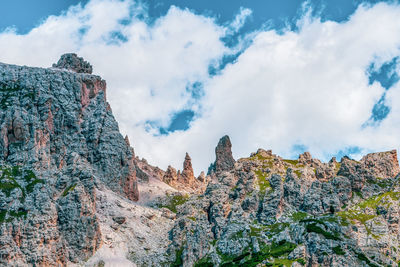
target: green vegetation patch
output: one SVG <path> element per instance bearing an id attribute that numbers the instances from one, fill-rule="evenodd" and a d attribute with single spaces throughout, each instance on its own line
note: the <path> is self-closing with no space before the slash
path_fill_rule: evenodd
<path id="1" fill-rule="evenodd" d="M 291 267 L 293 263 L 294 262 L 297 260 L 283 259 L 274 259 L 274 261 L 272 265 L 273 267 L 277 266 L 276 267 L 284 266 L 287 267 Z"/>
<path id="2" fill-rule="evenodd" d="M 340 255 L 345 255 L 345 253 L 340 246 L 335 246 L 337 247 L 333 247 L 332 249 L 335 254 Z"/>
<path id="3" fill-rule="evenodd" d="M 39 183 L 44 184 L 44 180 L 38 179 L 32 170 L 27 170 L 23 169 L 19 166 L 1 166 L 0 169 L 1 173 L 0 180 L 0 189 L 8 198 L 14 189 L 18 188 L 22 191 L 22 196 L 20 199 L 23 204 L 27 193 L 31 193 L 33 190 L 35 185 Z M 23 180 L 26 185 L 22 186 L 17 180 Z"/>
<path id="4" fill-rule="evenodd" d="M 298 160 L 284 159 L 283 161 L 289 164 L 294 165 L 296 165 L 300 162 Z"/>
<path id="5" fill-rule="evenodd" d="M 184 247 L 182 246 L 180 249 L 176 250 L 175 255 L 175 260 L 171 265 L 171 267 L 179 267 L 183 265 L 183 263 L 182 256 Z"/>
<path id="6" fill-rule="evenodd" d="M 160 208 L 167 208 L 172 211 L 172 212 L 177 213 L 177 207 L 180 205 L 184 204 L 189 199 L 189 195 L 174 195 L 172 196 L 168 196 L 166 203 L 162 203 L 157 206 Z"/>
<path id="7" fill-rule="evenodd" d="M 300 178 L 302 174 L 302 171 L 300 170 L 296 170 L 298 169 L 292 171 L 298 176 L 296 177 Z"/>
<path id="8" fill-rule="evenodd" d="M 267 260 L 272 262 L 265 263 L 268 266 L 279 266 L 283 264 L 285 266 L 292 266 L 286 264 L 292 264 L 295 260 L 288 260 L 287 257 L 296 247 L 297 245 L 285 240 L 278 242 L 274 242 L 270 245 L 261 246 L 260 251 L 258 252 L 247 251 L 242 254 L 238 256 L 232 257 L 221 257 L 223 263 L 220 265 L 225 267 L 232 266 L 239 266 L 254 267 L 263 262 Z"/>
<path id="9" fill-rule="evenodd" d="M 306 231 L 310 233 L 311 232 L 317 233 L 323 235 L 326 239 L 337 240 L 341 240 L 341 239 L 337 233 L 332 234 L 332 233 L 326 231 L 320 227 L 315 223 L 311 223 L 313 224 L 308 224 L 306 227 Z"/>
<path id="10" fill-rule="evenodd" d="M 263 195 L 264 196 L 267 190 L 271 188 L 269 181 L 268 179 L 267 181 L 267 173 L 266 173 L 261 170 L 256 170 L 255 173 L 257 176 L 258 184 L 261 195 Z"/>
<path id="11" fill-rule="evenodd" d="M 62 194 L 63 197 L 65 197 L 69 194 L 68 193 L 74 190 L 77 184 L 75 183 L 76 184 L 72 184 L 65 188 L 65 189 Z"/>
<path id="12" fill-rule="evenodd" d="M 22 90 L 23 88 L 18 85 L 12 87 L 4 85 L 5 84 L 0 84 L 0 106 L 2 109 L 6 109 L 10 106 L 12 106 L 12 98 L 23 98 L 27 97 L 31 99 L 32 100 L 34 100 L 35 95 L 34 91 L 28 89 L 24 90 Z M 21 93 L 24 92 L 24 94 Z"/>
<path id="13" fill-rule="evenodd" d="M 300 259 L 296 259 L 297 262 L 303 265 L 306 265 L 306 260 L 302 258 L 298 258 Z"/>
<path id="14" fill-rule="evenodd" d="M 195 222 L 197 221 L 196 217 L 192 216 L 188 216 L 187 218 Z"/>
<path id="15" fill-rule="evenodd" d="M 205 257 L 201 259 L 194 264 L 194 267 L 212 267 L 214 266 L 213 262 L 212 262 L 210 257 Z"/>
<path id="16" fill-rule="evenodd" d="M 366 222 L 379 216 L 375 214 L 368 214 L 366 210 L 369 209 L 375 211 L 378 206 L 382 206 L 387 209 L 392 204 L 392 200 L 397 201 L 400 199 L 400 192 L 394 192 L 390 191 L 390 192 L 383 193 L 369 198 L 348 209 L 347 211 L 342 211 L 335 213 L 339 216 L 345 221 L 349 221 L 353 224 L 357 222 L 361 223 L 365 227 L 368 234 L 376 238 L 379 236 L 372 234 L 371 227 L 368 226 Z"/>
<path id="17" fill-rule="evenodd" d="M 44 185 L 44 180 L 37 178 L 33 171 L 28 169 L 24 169 L 20 166 L 0 166 L 0 191 L 4 193 L 6 197 L 10 197 L 12 192 L 16 189 L 18 189 L 21 191 L 21 195 L 18 200 L 23 204 L 27 195 L 33 192 L 35 185 L 40 183 Z M 26 218 L 28 211 L 21 209 L 17 211 L 2 209 L 0 212 L 0 223 L 12 221 L 13 219 L 18 218 L 24 217 Z"/>
<path id="18" fill-rule="evenodd" d="M 364 261 L 366 263 L 370 266 L 375 267 L 379 267 L 379 266 L 371 262 L 365 254 L 357 252 L 355 252 L 355 253 L 357 257 L 360 261 Z"/>
<path id="19" fill-rule="evenodd" d="M 304 212 L 296 212 L 294 213 L 290 216 L 292 220 L 297 222 L 305 220 L 309 215 L 308 213 Z"/>

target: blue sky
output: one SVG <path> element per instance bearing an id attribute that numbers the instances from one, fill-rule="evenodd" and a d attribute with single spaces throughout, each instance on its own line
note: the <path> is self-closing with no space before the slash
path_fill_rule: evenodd
<path id="1" fill-rule="evenodd" d="M 292 26 L 298 16 L 304 1 L 292 0 L 234 0 L 218 1 L 208 0 L 198 1 L 176 0 L 148 0 L 143 2 L 148 6 L 149 14 L 152 19 L 165 15 L 172 4 L 181 8 L 188 8 L 198 14 L 205 14 L 217 18 L 218 23 L 222 24 L 227 23 L 234 18 L 240 7 L 250 8 L 253 12 L 252 16 L 247 22 L 242 29 L 242 31 L 249 31 L 257 29 L 264 25 L 268 25 L 277 28 L 283 27 L 289 24 Z M 80 3 L 84 6 L 89 0 L 70 0 L 66 1 L 42 0 L 4 0 L 1 2 L 0 17 L 0 29 L 3 30 L 7 27 L 16 27 L 19 33 L 26 33 L 39 24 L 50 15 L 58 15 L 62 12 L 67 10 L 70 6 Z M 308 1 L 314 8 L 314 13 L 320 14 L 322 20 L 332 20 L 339 21 L 346 20 L 354 11 L 358 5 L 363 2 L 374 3 L 381 2 L 376 0 L 363 1 L 359 0 L 337 0 L 333 1 L 323 0 L 315 1 Z"/>
<path id="2" fill-rule="evenodd" d="M 23 0 L 3 0 L 0 5 L 0 62 L 48 67 L 64 52 L 76 52 L 94 65 L 94 71 L 108 81 L 108 98 L 123 133 L 129 135 L 138 155 L 163 168 L 170 164 L 179 168 L 186 151 L 192 156 L 196 171 L 204 170 L 213 159 L 213 149 L 220 136 L 227 134 L 231 136 L 235 157 L 245 157 L 261 146 L 285 157 L 295 158 L 300 153 L 306 150 L 326 161 L 332 156 L 340 157 L 347 154 L 356 158 L 368 152 L 398 148 L 400 137 L 395 134 L 400 123 L 399 85 L 400 31 L 400 7 L 398 1 L 363 1 L 359 0 L 307 1 L 280 0 L 179 1 L 89 0 L 85 1 Z"/>

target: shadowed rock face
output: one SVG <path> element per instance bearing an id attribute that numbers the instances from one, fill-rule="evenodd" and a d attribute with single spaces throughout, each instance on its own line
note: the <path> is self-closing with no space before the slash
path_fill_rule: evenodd
<path id="1" fill-rule="evenodd" d="M 73 53 L 68 53 L 63 55 L 62 55 L 58 62 L 57 63 L 52 65 L 52 67 L 61 69 L 65 69 L 73 71 L 77 73 L 85 73 L 92 74 L 92 67 L 90 63 L 86 61 L 81 57 L 78 57 L 77 54 Z"/>
<path id="2" fill-rule="evenodd" d="M 106 83 L 98 76 L 87 74 L 91 72 L 91 65 L 72 54 L 62 56 L 56 67 L 71 69 L 79 73 L 62 70 L 22 67 L 0 63 L 0 262 L 0 266 L 34 266 L 56 266 L 65 265 L 67 261 L 75 262 L 89 257 L 101 246 L 101 236 L 98 219 L 96 215 L 96 186 L 104 186 L 131 200 L 138 200 L 139 195 L 137 184 L 133 151 L 119 132 L 118 125 L 106 100 Z"/>
<path id="3" fill-rule="evenodd" d="M 231 149 L 232 145 L 229 136 L 225 135 L 219 141 L 217 146 L 215 150 L 216 158 L 215 162 L 211 165 L 208 171 L 208 175 L 212 172 L 219 173 L 219 172 L 228 171 L 234 168 L 235 161 L 232 155 L 232 153 Z"/>

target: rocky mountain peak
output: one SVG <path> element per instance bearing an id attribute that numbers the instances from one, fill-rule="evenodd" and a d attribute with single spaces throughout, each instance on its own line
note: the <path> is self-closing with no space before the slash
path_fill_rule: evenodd
<path id="1" fill-rule="evenodd" d="M 99 76 L 91 75 L 91 65 L 73 54 L 63 55 L 56 66 L 60 70 L 14 66 L 0 63 L 0 235 L 0 252 L 0 266 L 25 266 L 29 264 L 39 266 L 64 266 L 70 261 L 77 262 L 91 256 L 102 245 L 100 222 L 96 214 L 96 200 L 97 188 L 103 188 L 133 201 L 137 201 L 139 197 L 133 152 L 119 132 L 118 125 L 107 103 L 105 93 L 107 84 Z M 19 229 L 16 233 L 13 229 Z"/>
<path id="2" fill-rule="evenodd" d="M 92 74 L 93 69 L 91 64 L 83 59 L 82 57 L 78 57 L 77 54 L 73 53 L 66 53 L 61 56 L 57 63 L 52 65 L 53 68 L 65 69 L 76 72 L 77 73 L 85 73 Z"/>
<path id="3" fill-rule="evenodd" d="M 344 156 L 339 163 L 335 158 L 326 163 L 312 157 L 309 151 L 299 155 L 298 159 L 286 159 L 274 154 L 269 150 L 259 149 L 248 157 L 234 161 L 229 136 L 221 137 L 215 150 L 216 158 L 209 170 L 212 175 L 201 174 L 195 179 L 190 155 L 185 153 L 182 172 L 170 166 L 164 171 L 135 156 L 129 138 L 121 135 L 106 98 L 106 82 L 99 77 L 91 74 L 91 65 L 74 54 L 66 54 L 53 68 L 46 69 L 14 66 L 0 63 L 0 266 L 240 266 L 397 266 L 400 261 L 400 174 L 396 150 L 368 154 L 359 161 Z"/>
<path id="4" fill-rule="evenodd" d="M 195 179 L 191 161 L 191 158 L 187 152 L 184 160 L 182 173 L 181 175 L 185 183 L 189 185 L 193 184 Z"/>
<path id="5" fill-rule="evenodd" d="M 218 173 L 225 171 L 228 171 L 234 168 L 235 161 L 232 155 L 232 149 L 231 151 L 232 145 L 230 139 L 228 135 L 224 135 L 219 141 L 216 148 L 215 149 L 216 158 L 215 162 L 211 165 L 208 171 L 208 174 L 213 173 L 211 172 Z"/>
<path id="6" fill-rule="evenodd" d="M 195 178 L 191 161 L 191 158 L 187 152 L 183 163 L 183 168 L 182 172 L 179 170 L 177 171 L 172 167 L 170 165 L 162 178 L 163 181 L 174 188 L 190 192 L 199 192 L 204 189 L 206 177 L 200 176 L 200 180 Z"/>

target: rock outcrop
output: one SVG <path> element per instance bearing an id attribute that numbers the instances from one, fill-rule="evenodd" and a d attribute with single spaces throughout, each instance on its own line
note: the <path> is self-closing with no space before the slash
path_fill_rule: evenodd
<path id="1" fill-rule="evenodd" d="M 0 266 L 65 266 L 67 262 L 78 262 L 91 256 L 101 245 L 101 234 L 96 213 L 96 187 L 106 187 L 127 198 L 134 201 L 139 197 L 133 151 L 119 132 L 118 125 L 106 100 L 106 83 L 98 76 L 88 74 L 91 70 L 91 65 L 72 54 L 63 56 L 55 67 L 76 71 L 22 67 L 12 65 L 0 64 L 0 260 Z"/>
<path id="2" fill-rule="evenodd" d="M 168 253 L 171 262 L 179 262 L 186 266 L 354 266 L 397 266 L 400 259 L 399 242 L 400 186 L 396 177 L 399 168 L 395 151 L 369 154 L 359 162 L 346 157 L 339 162 L 334 159 L 327 163 L 312 158 L 308 152 L 300 155 L 298 160 L 284 159 L 265 150 L 260 149 L 248 158 L 239 159 L 229 171 L 217 172 L 202 195 L 191 198 L 177 209 L 176 224 L 170 232 L 171 243 Z"/>
<path id="3" fill-rule="evenodd" d="M 185 158 L 183 164 L 183 168 L 182 172 L 178 171 L 178 173 L 172 166 L 168 166 L 167 170 L 163 176 L 162 180 L 169 185 L 177 189 L 192 193 L 196 192 L 198 193 L 202 192 L 205 188 L 206 183 L 205 182 L 206 179 L 204 177 L 202 180 L 195 178 L 191 161 L 191 159 L 188 153 L 186 153 Z"/>
<path id="4" fill-rule="evenodd" d="M 189 186 L 193 185 L 195 183 L 195 179 L 192 165 L 191 160 L 191 159 L 188 153 L 186 153 L 183 165 L 183 169 L 181 175 L 183 182 Z"/>
<path id="5" fill-rule="evenodd" d="M 211 165 L 208 171 L 208 174 L 215 173 L 219 173 L 225 171 L 229 171 L 233 169 L 234 167 L 235 161 L 232 155 L 231 147 L 232 147 L 229 136 L 225 135 L 219 141 L 217 146 L 215 150 L 216 158 L 215 162 Z"/>
<path id="6" fill-rule="evenodd" d="M 232 145 L 228 136 L 221 137 L 215 150 L 216 159 L 209 169 L 209 176 L 202 173 L 195 179 L 190 156 L 186 152 L 182 172 L 170 167 L 165 171 L 136 156 L 127 136 L 123 139 L 106 98 L 106 82 L 93 74 L 91 65 L 74 54 L 66 54 L 51 69 L 31 68 L 0 64 L 0 266 L 67 266 L 75 262 L 79 266 L 286 266 L 397 266 L 400 261 L 400 171 L 396 150 L 369 154 L 358 161 L 345 156 L 339 162 L 334 158 L 326 163 L 314 158 L 307 151 L 296 159 L 285 159 L 261 148 L 247 158 L 234 161 L 231 149 Z M 139 199 L 138 183 L 141 189 L 141 199 Z"/>
<path id="7" fill-rule="evenodd" d="M 69 53 L 62 55 L 58 62 L 57 63 L 52 65 L 53 68 L 56 68 L 69 70 L 78 73 L 83 73 L 92 74 L 92 67 L 90 63 L 86 61 L 81 57 L 78 57 L 77 54 L 73 53 Z"/>

